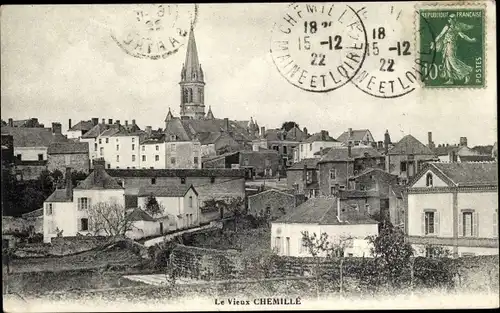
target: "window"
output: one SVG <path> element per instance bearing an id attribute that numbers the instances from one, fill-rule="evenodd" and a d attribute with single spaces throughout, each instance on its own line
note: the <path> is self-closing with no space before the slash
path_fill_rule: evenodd
<path id="1" fill-rule="evenodd" d="M 46 215 L 52 215 L 53 213 L 53 205 L 52 203 L 48 203 L 46 206 Z"/>
<path id="2" fill-rule="evenodd" d="M 400 172 L 406 172 L 407 170 L 407 166 L 406 162 L 401 162 L 400 165 Z"/>
<path id="3" fill-rule="evenodd" d="M 146 161 L 146 155 L 142 155 L 142 161 Z"/>
<path id="4" fill-rule="evenodd" d="M 102 144 L 102 139 L 100 137 L 99 142 L 99 144 Z"/>
<path id="5" fill-rule="evenodd" d="M 198 157 L 194 157 L 194 164 L 198 164 L 199 160 Z"/>
<path id="6" fill-rule="evenodd" d="M 175 165 L 175 160 L 176 162 L 175 157 L 171 157 L 171 164 L 174 165 Z"/>
<path id="7" fill-rule="evenodd" d="M 331 193 L 331 195 L 335 195 L 336 191 L 335 193 L 335 188 L 333 185 L 330 189 Z"/>
<path id="8" fill-rule="evenodd" d="M 309 150 L 312 151 L 312 143 L 310 143 L 309 146 Z"/>
<path id="9" fill-rule="evenodd" d="M 472 210 L 463 210 L 461 215 L 459 219 L 459 236 L 470 237 L 477 237 L 478 235 L 478 222 L 477 213 L 476 213 Z M 493 220 L 493 224 L 494 222 L 496 220 Z"/>
<path id="10" fill-rule="evenodd" d="M 132 162 L 135 162 L 136 158 L 136 156 L 134 155 L 132 155 Z"/>
<path id="11" fill-rule="evenodd" d="M 172 151 L 176 151 L 176 145 L 175 144 L 171 144 L 171 149 Z M 173 140 L 175 140 L 175 135 L 174 138 Z"/>
<path id="12" fill-rule="evenodd" d="M 330 179 L 336 179 L 336 169 L 331 169 L 330 172 Z"/>
<path id="13" fill-rule="evenodd" d="M 287 146 L 283 146 L 283 154 L 287 154 Z"/>
<path id="14" fill-rule="evenodd" d="M 185 177 L 181 177 L 181 184 L 185 184 L 186 182 L 186 178 Z"/>
<path id="15" fill-rule="evenodd" d="M 39 161 L 43 161 L 43 154 L 38 154 L 38 159 Z"/>
<path id="16" fill-rule="evenodd" d="M 78 210 L 82 211 L 83 210 L 87 210 L 89 207 L 89 200 L 91 199 L 83 197 L 82 198 L 78 198 Z"/>
<path id="17" fill-rule="evenodd" d="M 277 249 L 278 254 L 282 252 L 281 241 L 281 237 L 275 237 L 275 249 Z"/>
<path id="18" fill-rule="evenodd" d="M 299 253 L 307 253 L 308 251 L 307 244 L 307 240 L 303 237 L 299 239 Z"/>
<path id="19" fill-rule="evenodd" d="M 428 187 L 432 187 L 433 185 L 433 177 L 431 173 L 428 173 L 426 176 L 426 186 Z"/>
<path id="20" fill-rule="evenodd" d="M 135 144 L 132 144 L 132 149 L 134 152 L 135 148 Z"/>
<path id="21" fill-rule="evenodd" d="M 156 184 L 156 178 L 151 178 L 151 184 Z"/>
<path id="22" fill-rule="evenodd" d="M 110 169 L 110 164 L 107 164 L 107 168 Z"/>
<path id="23" fill-rule="evenodd" d="M 215 177 L 211 176 L 213 177 L 210 177 L 210 182 L 213 183 L 215 182 Z"/>
<path id="24" fill-rule="evenodd" d="M 119 145 L 116 145 L 116 150 L 119 151 Z"/>
<path id="25" fill-rule="evenodd" d="M 120 159 L 118 154 L 116 157 L 116 162 L 119 162 Z"/>
<path id="26" fill-rule="evenodd" d="M 303 152 L 303 145 L 300 145 L 300 151 Z"/>
<path id="27" fill-rule="evenodd" d="M 371 213 L 371 209 L 369 204 L 365 204 L 365 209 L 367 214 L 370 214 Z"/>
<path id="28" fill-rule="evenodd" d="M 311 183 L 312 181 L 312 171 L 307 171 L 306 174 L 306 183 Z"/>
<path id="29" fill-rule="evenodd" d="M 88 218 L 81 218 L 80 221 L 80 229 L 78 230 L 83 231 L 87 231 L 89 230 L 88 223 Z"/>
<path id="30" fill-rule="evenodd" d="M 155 155 L 155 161 L 159 161 L 159 155 Z"/>
<path id="31" fill-rule="evenodd" d="M 189 198 L 189 207 L 192 208 L 193 206 L 193 198 L 191 195 Z"/>
<path id="32" fill-rule="evenodd" d="M 135 142 L 135 138 L 133 136 L 132 141 L 133 142 Z"/>
<path id="33" fill-rule="evenodd" d="M 96 142 L 94 145 L 94 150 L 97 151 L 98 149 L 98 145 Z"/>
<path id="34" fill-rule="evenodd" d="M 423 214 L 423 225 L 422 223 L 423 229 L 423 234 L 428 235 L 437 235 L 438 233 L 439 215 L 437 212 L 433 211 L 425 211 Z"/>
<path id="35" fill-rule="evenodd" d="M 106 138 L 105 141 L 107 143 L 109 143 L 109 138 Z"/>
<path id="36" fill-rule="evenodd" d="M 22 155 L 21 154 L 17 154 L 16 156 L 18 160 L 22 160 Z"/>
<path id="37" fill-rule="evenodd" d="M 101 147 L 100 150 L 100 155 L 103 156 L 103 147 Z"/>

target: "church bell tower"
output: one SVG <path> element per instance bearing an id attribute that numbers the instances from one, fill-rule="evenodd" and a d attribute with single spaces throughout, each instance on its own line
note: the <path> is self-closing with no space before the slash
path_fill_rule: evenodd
<path id="1" fill-rule="evenodd" d="M 205 116 L 204 93 L 204 88 L 205 84 L 203 71 L 199 62 L 193 27 L 191 26 L 187 48 L 185 63 L 183 65 L 181 73 L 180 89 L 181 95 L 180 113 L 181 119 L 201 119 Z"/>

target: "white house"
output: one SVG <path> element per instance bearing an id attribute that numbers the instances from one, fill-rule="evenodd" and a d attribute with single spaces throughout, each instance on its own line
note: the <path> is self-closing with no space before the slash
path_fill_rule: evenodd
<path id="1" fill-rule="evenodd" d="M 90 226 L 88 211 L 90 207 L 99 203 L 116 204 L 118 209 L 123 209 L 123 214 L 125 214 L 125 205 L 124 188 L 118 184 L 116 180 L 107 174 L 105 170 L 103 161 L 99 160 L 94 160 L 94 170 L 86 179 L 81 181 L 73 190 L 70 179 L 66 179 L 66 188 L 55 190 L 47 199 L 44 203 L 44 242 L 50 242 L 52 238 L 62 231 L 62 236 L 76 236 L 78 233 L 83 235 L 94 234 Z M 66 177 L 71 177 L 69 168 L 66 172 Z"/>
<path id="2" fill-rule="evenodd" d="M 432 253 L 432 246 L 440 246 L 450 251 L 454 256 L 483 255 L 498 254 L 499 243 L 498 236 L 498 188 L 497 163 L 430 163 L 420 171 L 410 183 L 408 190 L 408 208 L 406 212 L 405 231 L 416 252 L 420 254 L 427 254 Z"/>
<path id="3" fill-rule="evenodd" d="M 331 243 L 344 245 L 344 256 L 367 257 L 371 255 L 369 244 L 366 237 L 378 234 L 378 222 L 372 219 L 367 215 L 360 212 L 355 208 L 340 202 L 338 198 L 327 196 L 329 197 L 318 197 L 310 199 L 297 207 L 291 212 L 272 222 L 271 231 L 271 247 L 276 250 L 279 255 L 293 256 L 302 257 L 311 256 L 303 240 L 302 232 L 307 231 L 311 236 L 314 232 L 318 237 L 323 233 L 328 234 L 328 239 Z"/>
<path id="4" fill-rule="evenodd" d="M 139 208 L 135 208 L 128 212 L 127 219 L 132 221 L 132 225 L 131 229 L 126 232 L 126 237 L 133 239 L 140 239 L 146 237 L 155 236 L 159 236 L 165 233 L 176 229 L 176 222 L 175 217 L 166 216 L 155 218 L 150 215 L 143 210 Z"/>
<path id="5" fill-rule="evenodd" d="M 153 196 L 163 209 L 161 216 L 164 217 L 175 217 L 175 228 L 177 229 L 193 227 L 199 225 L 200 221 L 200 214 L 198 197 L 198 193 L 192 185 L 173 185 L 169 186 L 149 186 L 139 188 L 138 197 L 138 207 L 145 210 L 149 197 Z"/>
<path id="6" fill-rule="evenodd" d="M 294 149 L 294 162 L 299 162 L 304 159 L 309 158 L 319 158 L 322 156 L 317 153 L 326 148 L 333 148 L 342 146 L 342 142 L 339 141 L 330 136 L 329 135 L 328 131 L 322 130 L 321 132 L 314 134 L 300 143 L 297 148 Z"/>

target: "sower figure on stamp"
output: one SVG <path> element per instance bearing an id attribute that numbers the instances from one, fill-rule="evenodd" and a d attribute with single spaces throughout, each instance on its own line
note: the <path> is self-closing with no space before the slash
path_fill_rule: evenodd
<path id="1" fill-rule="evenodd" d="M 460 37 L 469 42 L 476 42 L 476 38 L 470 38 L 462 32 L 472 29 L 474 26 L 461 23 L 456 21 L 456 16 L 452 13 L 449 17 L 448 22 L 436 39 L 436 46 L 432 41 L 431 45 L 431 49 L 435 48 L 437 52 L 441 52 L 443 56 L 442 59 L 443 70 L 441 73 L 442 77 L 448 79 L 444 84 L 452 84 L 454 80 L 460 80 L 464 79 L 464 83 L 468 83 L 473 69 L 472 67 L 466 64 L 457 58 L 456 54 L 458 37 Z"/>

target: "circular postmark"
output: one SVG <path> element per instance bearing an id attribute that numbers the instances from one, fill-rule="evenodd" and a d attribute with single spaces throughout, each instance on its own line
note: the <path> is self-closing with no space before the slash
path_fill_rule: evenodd
<path id="1" fill-rule="evenodd" d="M 425 47 L 420 47 L 417 41 L 422 31 L 434 38 L 433 30 L 425 22 L 421 23 L 418 29 L 414 30 L 414 10 L 400 8 L 398 5 L 380 6 L 370 12 L 365 7 L 358 12 L 366 28 L 367 36 L 367 53 L 362 68 L 351 81 L 357 88 L 370 95 L 380 98 L 394 98 L 403 96 L 415 90 L 429 73 L 422 73 L 421 60 L 421 55 L 425 54 L 428 61 L 433 62 L 435 57 L 435 51 L 428 49 L 427 53 L 419 50 Z"/>
<path id="2" fill-rule="evenodd" d="M 113 39 L 123 51 L 132 56 L 139 58 L 147 58 L 155 60 L 168 57 L 178 51 L 180 47 L 186 43 L 190 28 L 196 24 L 198 11 L 198 6 L 194 4 L 139 4 L 126 9 L 114 16 L 113 27 L 111 35 Z"/>
<path id="3" fill-rule="evenodd" d="M 270 52 L 274 63 L 280 74 L 291 84 L 303 90 L 314 92 L 328 92 L 340 88 L 349 82 L 359 71 L 364 61 L 366 50 L 367 35 L 363 23 L 355 10 L 344 4 L 317 4 L 291 3 L 274 27 L 272 32 Z"/>

